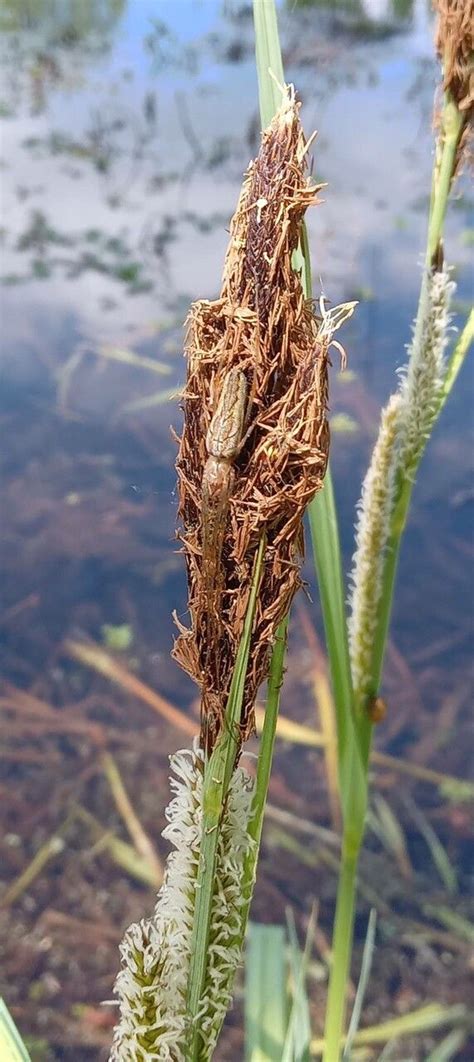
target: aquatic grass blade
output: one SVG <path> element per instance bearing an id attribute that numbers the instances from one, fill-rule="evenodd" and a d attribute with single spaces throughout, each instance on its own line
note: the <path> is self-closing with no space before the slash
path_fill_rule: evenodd
<path id="1" fill-rule="evenodd" d="M 351 850 L 357 850 L 363 837 L 367 800 L 367 788 L 366 775 L 359 747 L 357 732 L 352 711 L 353 696 L 348 645 L 342 565 L 335 500 L 331 476 L 328 468 L 322 491 L 314 498 L 308 509 L 308 514 L 315 567 L 323 616 L 324 627 L 336 716 L 338 740 L 339 785 L 345 827 Z"/>
<path id="2" fill-rule="evenodd" d="M 255 33 L 256 63 L 258 79 L 260 115 L 262 128 L 266 127 L 271 121 L 281 102 L 281 92 L 279 85 L 283 86 L 284 80 L 284 75 L 275 6 L 272 0 L 268 3 L 263 0 L 254 0 L 253 9 Z"/>
<path id="3" fill-rule="evenodd" d="M 281 1062 L 309 1062 L 310 1056 L 311 1026 L 308 996 L 305 983 L 311 950 L 313 944 L 316 920 L 314 909 L 311 915 L 307 931 L 304 952 L 302 953 L 298 943 L 293 912 L 290 909 L 287 913 L 287 922 L 289 942 L 289 960 L 292 976 L 291 1008 Z"/>
<path id="4" fill-rule="evenodd" d="M 436 413 L 436 419 L 441 412 L 462 367 L 468 352 L 474 339 L 474 309 L 471 310 L 462 331 L 450 357 L 448 363 L 439 402 L 439 407 Z"/>
<path id="5" fill-rule="evenodd" d="M 270 662 L 265 712 L 259 750 L 255 791 L 251 816 L 248 826 L 248 830 L 255 843 L 245 862 L 242 891 L 247 900 L 243 918 L 240 944 L 243 948 L 256 874 L 269 784 L 271 772 L 278 717 L 289 616 L 279 624 Z"/>
<path id="6" fill-rule="evenodd" d="M 31 1062 L 30 1056 L 14 1022 L 6 1005 L 3 999 L 0 996 L 0 1058 L 5 1062 Z"/>
<path id="7" fill-rule="evenodd" d="M 344 789 L 349 795 L 347 804 L 358 809 L 358 819 L 361 829 L 365 812 L 364 786 L 358 763 L 352 764 L 345 756 L 346 750 L 354 744 L 354 731 L 350 721 L 352 706 L 352 688 L 348 647 L 344 585 L 337 517 L 330 471 L 328 468 L 323 488 L 309 505 L 309 518 L 326 634 L 326 641 L 336 706 L 340 763 L 344 763 L 344 772 L 350 785 L 341 786 L 341 797 Z M 255 0 L 254 5 L 257 68 L 262 126 L 270 121 L 280 101 L 278 86 L 269 71 L 283 83 L 284 77 L 274 0 Z M 303 227 L 301 241 L 303 268 L 302 278 L 306 297 L 312 298 L 310 261 L 306 231 Z"/>
<path id="8" fill-rule="evenodd" d="M 375 909 L 371 909 L 369 917 L 367 931 L 364 946 L 360 975 L 343 1054 L 343 1062 L 350 1062 L 353 1043 L 359 1027 L 363 1003 L 369 979 L 374 951 L 377 916 Z"/>
<path id="9" fill-rule="evenodd" d="M 271 770 L 279 707 L 289 617 L 287 616 L 279 626 L 270 662 L 265 713 L 260 743 L 255 794 L 252 818 L 249 824 L 249 832 L 259 845 L 260 841 Z"/>
<path id="10" fill-rule="evenodd" d="M 281 1062 L 288 1015 L 288 1006 L 286 988 L 286 962 L 284 929 L 280 926 L 249 923 L 247 938 L 245 966 L 245 1056 L 247 1062 Z"/>
<path id="11" fill-rule="evenodd" d="M 311 504 L 309 512 L 325 628 L 329 633 L 327 645 L 336 706 L 338 733 L 339 781 L 345 828 L 334 940 L 334 954 L 337 958 L 331 974 L 326 1033 L 329 1037 L 326 1058 L 334 1061 L 338 1053 L 344 1013 L 346 984 L 351 952 L 357 859 L 363 835 L 367 793 L 367 783 L 352 715 L 352 687 L 349 658 L 342 569 L 337 520 L 330 474 L 328 469 L 324 486 Z M 254 0 L 257 66 L 262 123 L 270 121 L 275 104 L 275 82 L 268 70 L 283 72 L 274 0 Z M 303 227 L 301 242 L 303 258 L 302 279 L 306 298 L 312 297 L 311 273 L 306 232 Z"/>
<path id="12" fill-rule="evenodd" d="M 353 823 L 357 812 L 358 827 L 362 832 L 365 810 L 365 788 L 358 758 L 352 763 L 352 753 L 346 758 L 346 750 L 353 745 L 354 732 L 349 721 L 352 704 L 352 689 L 348 648 L 344 587 L 336 510 L 330 472 L 328 468 L 323 487 L 308 508 L 327 640 L 327 645 L 337 712 L 339 757 L 348 784 L 340 789 L 344 804 L 344 789 L 347 795 L 346 805 L 353 809 Z M 274 0 L 254 0 L 254 15 L 257 69 L 261 119 L 262 125 L 266 125 L 271 119 L 280 102 L 278 83 L 283 83 L 284 76 Z M 306 231 L 303 226 L 301 241 L 302 280 L 307 299 L 312 297 L 310 260 Z"/>
<path id="13" fill-rule="evenodd" d="M 426 1062 L 453 1062 L 457 1057 L 467 1038 L 467 1031 L 462 1029 L 454 1029 L 445 1037 L 429 1055 Z"/>
<path id="14" fill-rule="evenodd" d="M 458 883 L 456 870 L 453 866 L 447 851 L 427 817 L 416 804 L 406 795 L 404 802 L 424 839 L 440 879 L 449 895 L 454 895 L 458 890 Z"/>
<path id="15" fill-rule="evenodd" d="M 351 725 L 352 699 L 352 687 L 346 621 L 345 595 L 336 505 L 331 475 L 328 469 L 323 489 L 313 500 L 308 509 L 308 514 L 315 566 L 322 609 L 326 641 L 336 713 L 340 756 L 353 739 L 353 729 Z"/>
<path id="16" fill-rule="evenodd" d="M 383 1044 L 405 1036 L 411 1036 L 422 1035 L 447 1025 L 466 1030 L 468 1023 L 468 1014 L 466 1008 L 461 1004 L 456 1004 L 449 1006 L 437 1003 L 430 1003 L 406 1014 L 359 1030 L 354 1039 L 354 1045 L 361 1046 Z M 311 1045 L 312 1057 L 319 1058 L 323 1054 L 325 1047 L 325 1040 L 317 1038 L 313 1040 Z M 340 1046 L 344 1047 L 345 1037 L 342 1037 Z M 335 1062 L 336 1055 L 330 1062 Z"/>

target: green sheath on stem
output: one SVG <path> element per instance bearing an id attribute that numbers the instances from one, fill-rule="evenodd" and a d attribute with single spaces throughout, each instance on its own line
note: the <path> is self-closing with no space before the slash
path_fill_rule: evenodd
<path id="1" fill-rule="evenodd" d="M 220 826 L 227 793 L 235 762 L 238 746 L 238 733 L 257 597 L 262 574 L 265 543 L 263 538 L 259 546 L 241 642 L 239 646 L 228 699 L 224 725 L 217 743 L 205 768 L 203 795 L 203 821 L 195 904 L 187 1008 L 191 1024 L 190 1042 L 188 1058 L 194 1061 L 200 1058 L 199 1007 L 206 979 L 208 949 L 212 900 L 215 886 L 215 869 Z"/>

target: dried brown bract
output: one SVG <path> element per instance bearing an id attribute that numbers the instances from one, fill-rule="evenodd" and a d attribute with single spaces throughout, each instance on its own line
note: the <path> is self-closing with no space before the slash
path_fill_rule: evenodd
<path id="1" fill-rule="evenodd" d="M 263 135 L 259 155 L 249 167 L 233 221 L 219 300 L 197 302 L 191 307 L 186 346 L 188 365 L 184 407 L 184 425 L 177 462 L 180 518 L 188 571 L 190 630 L 181 626 L 173 655 L 202 688 L 201 744 L 211 750 L 221 726 L 239 641 L 241 637 L 257 548 L 262 535 L 266 537 L 265 564 L 254 626 L 241 727 L 244 740 L 254 728 L 253 707 L 258 686 L 264 680 L 277 626 L 287 611 L 299 583 L 299 567 L 303 549 L 302 516 L 307 505 L 322 484 L 328 459 L 327 386 L 328 347 L 336 324 L 330 313 L 318 318 L 304 295 L 299 274 L 292 267 L 292 256 L 298 245 L 301 224 L 307 207 L 316 202 L 318 189 L 307 178 L 306 144 L 292 87 L 285 90 L 282 106 Z"/>
<path id="2" fill-rule="evenodd" d="M 474 89 L 474 42 L 473 38 L 474 16 L 474 0 L 434 0 L 434 5 L 438 15 L 436 35 L 436 45 L 443 67 L 443 89 L 455 103 L 462 121 L 456 151 L 456 156 L 453 174 L 458 175 L 466 164 L 472 165 Z M 435 123 L 439 124 L 440 115 L 435 115 Z"/>
<path id="3" fill-rule="evenodd" d="M 434 5 L 438 14 L 436 46 L 443 65 L 443 89 L 449 90 L 459 109 L 470 112 L 471 116 L 474 99 L 473 29 L 474 25 L 474 0 L 436 0 Z"/>

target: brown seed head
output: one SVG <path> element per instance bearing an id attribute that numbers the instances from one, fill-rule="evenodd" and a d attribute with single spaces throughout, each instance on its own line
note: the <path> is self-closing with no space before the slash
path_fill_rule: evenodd
<path id="1" fill-rule="evenodd" d="M 461 111 L 466 111 L 471 117 L 474 99 L 474 73 L 473 52 L 474 0 L 435 0 L 435 9 L 438 15 L 436 35 L 436 45 L 443 67 L 443 89 L 449 91 Z"/>
<path id="2" fill-rule="evenodd" d="M 323 481 L 328 459 L 327 386 L 328 349 L 335 327 L 330 311 L 317 318 L 291 262 L 306 209 L 317 200 L 317 188 L 307 179 L 306 144 L 300 122 L 299 105 L 290 86 L 275 117 L 263 134 L 258 156 L 248 169 L 232 222 L 220 296 L 215 302 L 200 301 L 191 306 L 186 343 L 187 369 L 183 430 L 177 462 L 181 536 L 187 561 L 190 628 L 181 627 L 173 653 L 202 689 L 202 744 L 211 749 L 221 727 L 238 645 L 241 637 L 257 549 L 263 533 L 266 540 L 265 562 L 254 626 L 241 725 L 243 740 L 253 731 L 256 690 L 265 677 L 276 630 L 300 584 L 299 568 L 303 547 L 302 520 L 304 511 Z M 232 447 L 222 450 L 221 439 L 232 436 Z M 244 395 L 245 410 L 238 409 Z"/>

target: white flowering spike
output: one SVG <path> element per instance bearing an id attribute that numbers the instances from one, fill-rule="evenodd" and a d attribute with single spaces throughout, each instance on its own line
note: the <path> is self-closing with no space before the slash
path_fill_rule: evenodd
<path id="1" fill-rule="evenodd" d="M 403 373 L 399 388 L 382 412 L 379 433 L 367 474 L 363 485 L 356 530 L 356 549 L 351 577 L 352 588 L 350 600 L 349 639 L 351 666 L 354 689 L 357 699 L 371 693 L 371 659 L 381 593 L 385 551 L 390 533 L 396 491 L 402 479 L 413 480 L 422 454 L 436 417 L 445 371 L 444 355 L 448 339 L 449 307 L 455 286 L 446 269 L 424 275 L 419 311 L 409 352 L 409 362 Z"/>
<path id="2" fill-rule="evenodd" d="M 377 611 L 381 593 L 385 551 L 388 539 L 395 492 L 395 477 L 398 464 L 397 455 L 397 446 L 401 401 L 400 393 L 395 393 L 382 412 L 379 433 L 373 452 L 370 465 L 363 484 L 356 529 L 356 546 L 351 577 L 352 589 L 350 597 L 351 611 L 349 622 L 349 642 L 353 685 L 357 698 L 370 692 L 372 651 L 377 622 Z"/>
<path id="3" fill-rule="evenodd" d="M 193 750 L 183 750 L 170 758 L 175 777 L 170 780 L 175 795 L 166 812 L 168 823 L 163 835 L 174 847 L 167 860 L 165 876 L 152 917 L 128 928 L 121 946 L 122 968 L 114 985 L 120 1007 L 120 1021 L 116 1028 L 109 1062 L 177 1062 L 185 1057 L 188 1029 L 186 1010 L 195 899 L 202 825 L 203 755 L 196 745 Z M 207 955 L 208 973 L 199 1011 L 199 1021 L 205 1056 L 210 1057 L 231 999 L 233 979 L 240 956 L 240 939 L 246 899 L 242 894 L 242 879 L 245 859 L 254 845 L 247 828 L 252 804 L 254 782 L 240 767 L 234 773 L 230 785 L 219 837 L 216 867 L 216 886 L 212 904 L 210 937 Z"/>
<path id="4" fill-rule="evenodd" d="M 404 475 L 413 478 L 435 418 L 445 371 L 444 356 L 448 340 L 449 310 L 455 286 L 446 269 L 425 275 L 419 316 L 409 349 L 409 361 L 402 380 L 400 388 L 403 406 L 401 412 L 400 465 Z"/>

